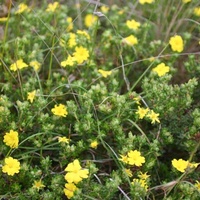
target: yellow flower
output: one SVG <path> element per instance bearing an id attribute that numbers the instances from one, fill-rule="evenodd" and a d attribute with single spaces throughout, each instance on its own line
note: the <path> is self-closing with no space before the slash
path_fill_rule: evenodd
<path id="1" fill-rule="evenodd" d="M 162 63 L 158 65 L 154 68 L 153 68 L 152 72 L 153 71 L 157 73 L 159 77 L 163 76 L 168 72 L 169 72 L 170 69 L 168 65 L 167 67 L 164 63 Z"/>
<path id="2" fill-rule="evenodd" d="M 200 191 L 200 182 L 198 181 L 195 181 L 197 182 L 193 185 Z"/>
<path id="3" fill-rule="evenodd" d="M 85 21 L 85 26 L 89 28 L 91 26 L 94 24 L 95 24 L 95 23 L 98 19 L 98 17 L 94 15 L 90 14 L 88 14 L 85 16 L 84 23 Z"/>
<path id="4" fill-rule="evenodd" d="M 148 187 L 147 182 L 143 179 L 133 179 L 132 184 L 137 186 L 138 184 L 147 191 Z"/>
<path id="5" fill-rule="evenodd" d="M 82 30 L 77 30 L 77 34 L 85 36 L 88 40 L 90 40 L 90 36 L 86 31 Z"/>
<path id="6" fill-rule="evenodd" d="M 70 140 L 71 139 L 69 139 L 65 137 L 58 137 L 58 142 L 61 143 L 61 142 L 66 143 L 68 144 Z"/>
<path id="7" fill-rule="evenodd" d="M 66 29 L 68 32 L 72 30 L 73 28 L 73 19 L 71 17 L 67 17 L 67 20 L 66 20 L 68 24 L 67 29 Z"/>
<path id="8" fill-rule="evenodd" d="M 136 103 L 136 104 L 140 105 L 140 102 L 141 98 L 139 97 L 134 97 L 133 99 Z"/>
<path id="9" fill-rule="evenodd" d="M 14 13 L 16 14 L 20 14 L 24 12 L 29 12 L 30 10 L 26 4 L 22 3 L 18 5 L 18 10 Z"/>
<path id="10" fill-rule="evenodd" d="M 192 1 L 190 0 L 182 0 L 182 2 L 186 4 L 187 3 Z"/>
<path id="11" fill-rule="evenodd" d="M 36 188 L 38 191 L 44 187 L 46 186 L 44 185 L 43 184 L 41 180 L 38 181 L 34 181 L 33 188 Z"/>
<path id="12" fill-rule="evenodd" d="M 66 183 L 65 185 L 64 192 L 68 199 L 71 199 L 74 195 L 74 193 L 77 189 L 76 185 L 72 183 Z"/>
<path id="13" fill-rule="evenodd" d="M 182 52 L 184 47 L 183 41 L 181 36 L 177 35 L 176 35 L 172 37 L 171 37 L 169 41 L 169 45 L 170 44 L 173 51 Z"/>
<path id="14" fill-rule="evenodd" d="M 82 169 L 78 160 L 77 159 L 75 160 L 71 163 L 69 163 L 67 167 L 66 166 L 65 171 L 67 171 L 67 174 L 65 176 L 65 180 L 69 183 L 74 183 L 76 184 L 80 182 L 84 178 L 88 178 L 88 176 L 89 170 L 87 169 Z"/>
<path id="15" fill-rule="evenodd" d="M 55 12 L 55 10 L 59 7 L 59 3 L 57 2 L 53 2 L 55 3 L 49 3 L 47 8 L 46 11 L 47 12 Z"/>
<path id="16" fill-rule="evenodd" d="M 128 164 L 133 165 L 135 165 L 139 167 L 142 166 L 143 163 L 145 163 L 145 159 L 142 155 L 141 157 L 141 153 L 138 151 L 136 150 L 132 151 L 133 150 L 129 151 L 127 155 L 128 155 L 128 159 L 126 160 L 128 160 Z"/>
<path id="17" fill-rule="evenodd" d="M 173 159 L 172 162 L 172 166 L 178 170 L 179 171 L 183 173 L 183 171 L 184 173 L 187 168 L 189 164 L 189 161 L 186 161 L 182 159 L 176 160 L 178 159 Z"/>
<path id="18" fill-rule="evenodd" d="M 74 57 L 70 55 L 69 55 L 67 59 L 66 60 L 61 62 L 61 66 L 64 67 L 69 66 L 73 66 L 74 65 L 76 61 L 75 57 Z"/>
<path id="19" fill-rule="evenodd" d="M 133 175 L 131 170 L 126 168 L 125 167 L 124 172 L 130 177 L 134 176 Z"/>
<path id="20" fill-rule="evenodd" d="M 134 45 L 138 44 L 138 41 L 136 37 L 132 35 L 129 36 L 123 39 L 123 42 L 131 46 Z"/>
<path id="21" fill-rule="evenodd" d="M 35 90 L 31 92 L 28 92 L 28 95 L 27 100 L 31 100 L 30 101 L 32 104 L 36 94 L 36 90 Z"/>
<path id="22" fill-rule="evenodd" d="M 143 109 L 145 108 L 142 108 L 139 106 L 138 105 L 138 109 L 136 113 L 137 114 L 139 115 L 139 119 L 143 119 L 149 111 L 149 108 Z"/>
<path id="23" fill-rule="evenodd" d="M 127 25 L 129 29 L 137 30 L 140 26 L 140 23 L 136 21 L 134 19 L 132 20 L 128 20 L 126 21 L 126 25 Z"/>
<path id="24" fill-rule="evenodd" d="M 0 20 L 0 22 L 4 22 L 8 20 L 8 17 L 1 17 Z"/>
<path id="25" fill-rule="evenodd" d="M 27 67 L 29 66 L 25 63 L 24 62 L 22 59 L 20 59 L 18 60 L 10 66 L 10 69 L 13 71 L 17 71 L 17 69 L 22 69 Z"/>
<path id="26" fill-rule="evenodd" d="M 35 71 L 38 71 L 40 69 L 41 65 L 38 61 L 34 60 L 35 61 L 32 61 L 28 64 L 33 67 Z"/>
<path id="27" fill-rule="evenodd" d="M 141 4 L 145 4 L 146 3 L 150 4 L 154 2 L 154 0 L 139 0 L 140 5 Z"/>
<path id="28" fill-rule="evenodd" d="M 68 44 L 71 49 L 73 47 L 76 46 L 77 42 L 76 44 L 76 35 L 74 33 L 70 33 L 69 36 Z"/>
<path id="29" fill-rule="evenodd" d="M 120 155 L 121 157 L 119 160 L 127 164 L 128 162 L 128 156 L 126 155 Z"/>
<path id="30" fill-rule="evenodd" d="M 55 105 L 54 108 L 51 109 L 51 111 L 52 111 L 54 115 L 65 117 L 66 117 L 66 116 L 68 113 L 65 106 L 62 104 L 58 104 L 60 105 Z"/>
<path id="31" fill-rule="evenodd" d="M 147 180 L 150 175 L 147 175 L 147 172 L 144 173 L 140 172 L 139 173 L 138 177 L 143 180 Z"/>
<path id="32" fill-rule="evenodd" d="M 155 57 L 150 57 L 149 60 L 151 62 L 153 62 L 155 59 Z"/>
<path id="33" fill-rule="evenodd" d="M 98 142 L 95 140 L 91 142 L 90 147 L 96 149 L 98 145 Z"/>
<path id="34" fill-rule="evenodd" d="M 12 148 L 18 148 L 19 139 L 18 136 L 18 132 L 16 131 L 10 130 L 10 132 L 6 133 L 4 136 L 4 140 L 3 140 L 6 145 Z"/>
<path id="35" fill-rule="evenodd" d="M 85 48 L 81 46 L 80 47 L 76 47 L 75 49 L 75 53 L 74 51 L 73 55 L 75 58 L 78 64 L 81 64 L 89 58 L 89 51 Z"/>
<path id="36" fill-rule="evenodd" d="M 107 6 L 101 6 L 101 8 L 100 8 L 102 13 L 107 13 L 109 11 L 109 7 Z"/>
<path id="37" fill-rule="evenodd" d="M 149 114 L 147 116 L 152 120 L 151 123 L 154 124 L 156 122 L 160 123 L 159 117 L 158 119 L 159 114 L 154 112 L 152 109 Z"/>
<path id="38" fill-rule="evenodd" d="M 120 15 L 124 14 L 124 10 L 119 10 L 121 11 L 118 11 L 119 16 Z"/>
<path id="39" fill-rule="evenodd" d="M 113 73 L 111 72 L 113 71 L 107 71 L 100 69 L 97 71 L 105 78 Z"/>
<path id="40" fill-rule="evenodd" d="M 195 15 L 199 17 L 200 15 L 200 7 L 196 7 L 195 9 L 194 7 L 194 15 Z"/>
<path id="41" fill-rule="evenodd" d="M 7 157 L 9 158 L 5 158 L 5 164 L 2 168 L 2 172 L 12 176 L 16 173 L 19 173 L 20 167 L 20 162 L 16 159 L 11 158 L 13 157 Z"/>

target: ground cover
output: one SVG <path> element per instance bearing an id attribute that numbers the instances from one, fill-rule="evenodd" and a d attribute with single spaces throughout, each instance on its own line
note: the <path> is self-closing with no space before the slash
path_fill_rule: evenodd
<path id="1" fill-rule="evenodd" d="M 34 199 L 55 200 L 65 199 L 120 200 L 157 199 L 176 200 L 183 199 L 198 200 L 200 196 L 200 181 L 199 174 L 200 154 L 199 150 L 200 140 L 200 86 L 199 82 L 200 72 L 200 4 L 199 0 L 169 0 L 95 1 L 89 0 L 63 1 L 0 1 L 0 131 L 0 199 L 4 200 L 17 199 Z"/>

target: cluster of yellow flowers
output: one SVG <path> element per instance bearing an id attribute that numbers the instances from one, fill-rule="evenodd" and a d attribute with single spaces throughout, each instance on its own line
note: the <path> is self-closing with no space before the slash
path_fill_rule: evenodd
<path id="1" fill-rule="evenodd" d="M 132 165 L 134 165 L 138 167 L 142 166 L 143 163 L 145 163 L 145 159 L 142 155 L 141 157 L 141 153 L 139 151 L 135 150 L 134 151 L 130 150 L 127 154 L 128 155 L 119 155 L 121 156 L 120 160 L 127 164 Z"/>
<path id="2" fill-rule="evenodd" d="M 67 182 L 65 185 L 64 192 L 68 199 L 72 198 L 74 196 L 74 192 L 78 189 L 76 185 L 77 184 L 81 181 L 86 178 L 88 178 L 89 170 L 87 169 L 82 169 L 81 165 L 80 167 L 80 163 L 77 159 L 70 163 L 69 163 L 65 169 L 66 172 L 65 179 Z"/>
<path id="3" fill-rule="evenodd" d="M 20 167 L 20 162 L 18 160 L 11 157 L 7 157 L 6 159 L 5 157 L 5 163 L 2 168 L 2 172 L 5 173 L 6 173 L 11 176 L 12 176 L 16 173 L 19 173 Z M 3 142 L 8 146 L 11 148 L 18 148 L 19 139 L 18 134 L 18 132 L 16 131 L 10 130 L 10 132 L 5 133 Z"/>
<path id="4" fill-rule="evenodd" d="M 57 1 L 53 3 L 49 3 L 47 8 L 46 11 L 47 12 L 53 12 L 51 13 L 55 12 L 55 11 L 60 5 Z"/>
<path id="5" fill-rule="evenodd" d="M 183 173 L 188 169 L 196 168 L 199 164 L 200 163 L 191 163 L 188 161 L 182 160 L 184 159 L 180 159 L 176 160 L 178 159 L 173 159 L 172 162 L 172 166 L 178 170 L 179 171 Z"/>
<path id="6" fill-rule="evenodd" d="M 120 155 L 121 157 L 120 159 L 123 163 L 131 165 L 134 165 L 138 167 L 141 167 L 144 162 L 145 164 L 145 157 L 141 156 L 141 153 L 139 151 L 135 150 L 134 151 L 130 150 L 126 155 Z M 142 187 L 146 190 L 148 189 L 148 185 L 147 182 L 149 175 L 146 173 L 139 172 L 138 178 L 134 178 L 132 181 L 133 186 L 134 185 L 138 185 Z M 130 177 L 134 176 L 133 175 L 130 169 L 125 168 L 125 173 Z"/>
<path id="7" fill-rule="evenodd" d="M 132 34 L 128 36 L 124 38 L 123 38 L 122 42 L 130 46 L 138 44 L 138 40 L 137 37 L 136 37 Z M 141 25 L 141 24 L 133 19 L 131 20 L 127 20 L 126 23 L 127 27 L 132 30 L 135 31 L 137 31 Z"/>
<path id="8" fill-rule="evenodd" d="M 84 47 L 80 46 L 75 48 L 75 51 L 72 56 L 70 55 L 67 56 L 69 57 L 65 60 L 61 62 L 61 66 L 64 67 L 69 66 L 73 66 L 77 63 L 78 64 L 82 64 L 83 62 L 88 60 L 89 56 L 89 51 Z M 70 35 L 69 46 L 71 47 L 75 45 L 76 45 L 75 38 L 75 36 L 72 32 Z"/>
<path id="9" fill-rule="evenodd" d="M 20 14 L 24 12 L 29 12 L 30 10 L 30 9 L 26 4 L 22 3 L 18 5 L 18 8 L 15 12 L 15 14 Z"/>
<path id="10" fill-rule="evenodd" d="M 154 124 L 156 122 L 160 123 L 160 121 L 158 117 L 159 117 L 159 114 L 154 112 L 155 111 L 148 109 L 150 108 L 142 108 L 139 106 L 138 105 L 138 109 L 136 113 L 137 114 L 139 115 L 139 119 L 144 119 L 142 118 L 147 117 L 151 119 L 151 123 Z"/>
<path id="11" fill-rule="evenodd" d="M 140 178 L 134 178 L 132 182 L 132 183 L 134 186 L 138 186 L 138 185 L 146 190 L 145 191 L 149 190 L 148 189 L 148 184 L 149 176 L 151 175 L 147 175 L 146 171 L 145 173 L 140 172 L 138 176 Z"/>
<path id="12" fill-rule="evenodd" d="M 12 64 L 11 63 L 10 68 L 13 72 L 14 71 L 20 70 L 26 68 L 30 65 L 31 66 L 36 70 L 34 71 L 38 71 L 40 69 L 41 65 L 41 63 L 39 63 L 39 62 L 35 60 L 30 62 L 29 65 L 24 62 L 23 59 L 20 59 L 18 60 Z"/>

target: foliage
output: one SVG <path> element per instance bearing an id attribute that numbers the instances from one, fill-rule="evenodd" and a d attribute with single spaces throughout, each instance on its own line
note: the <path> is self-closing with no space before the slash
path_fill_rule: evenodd
<path id="1" fill-rule="evenodd" d="M 200 113 L 199 92 L 200 86 L 198 78 L 200 74 L 200 43 L 199 32 L 200 28 L 199 15 L 200 4 L 198 0 L 160 1 L 140 1 L 120 2 L 113 4 L 109 1 L 105 3 L 90 2 L 84 1 L 58 1 L 51 3 L 47 1 L 14 2 L 8 1 L 0 5 L 5 14 L 0 17 L 0 28 L 3 32 L 0 42 L 0 84 L 1 88 L 0 101 L 0 170 L 0 199 L 42 199 L 46 200 L 75 199 L 129 199 L 190 199 L 195 200 L 200 198 L 199 160 L 200 132 Z"/>

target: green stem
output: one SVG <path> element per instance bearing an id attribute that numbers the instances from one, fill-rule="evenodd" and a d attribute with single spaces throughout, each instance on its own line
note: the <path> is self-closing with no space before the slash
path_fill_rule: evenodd
<path id="1" fill-rule="evenodd" d="M 51 52 L 50 57 L 49 72 L 48 76 L 48 80 L 52 79 L 51 78 L 52 65 L 53 57 L 53 53 L 54 55 L 53 51 L 55 43 L 55 35 L 53 35 L 52 42 L 52 47 L 50 49 Z"/>

